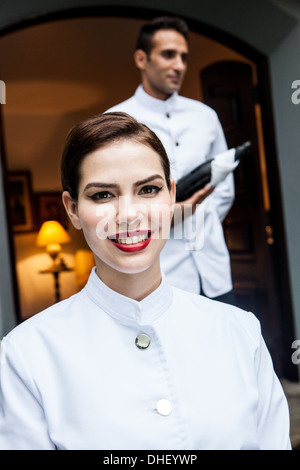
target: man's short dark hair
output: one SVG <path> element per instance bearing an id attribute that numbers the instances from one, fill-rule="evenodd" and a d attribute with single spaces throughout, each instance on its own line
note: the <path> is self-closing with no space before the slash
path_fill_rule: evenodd
<path id="1" fill-rule="evenodd" d="M 163 16 L 154 19 L 147 23 L 143 25 L 140 31 L 137 41 L 136 49 L 142 49 L 149 56 L 151 52 L 153 46 L 152 39 L 155 33 L 160 30 L 174 30 L 178 32 L 188 41 L 189 28 L 184 20 L 177 17 Z"/>

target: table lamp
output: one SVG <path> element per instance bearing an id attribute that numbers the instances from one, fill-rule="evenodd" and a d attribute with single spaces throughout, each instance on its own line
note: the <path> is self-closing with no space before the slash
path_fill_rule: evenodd
<path id="1" fill-rule="evenodd" d="M 54 275 L 55 283 L 55 297 L 57 303 L 60 299 L 59 273 L 65 271 L 71 271 L 72 269 L 67 267 L 63 259 L 58 256 L 61 251 L 61 244 L 71 243 L 71 239 L 66 231 L 59 222 L 54 220 L 50 220 L 43 223 L 38 234 L 36 241 L 36 245 L 39 247 L 46 247 L 47 254 L 49 254 L 53 261 L 52 265 L 48 269 L 39 271 L 42 274 L 51 273 Z"/>

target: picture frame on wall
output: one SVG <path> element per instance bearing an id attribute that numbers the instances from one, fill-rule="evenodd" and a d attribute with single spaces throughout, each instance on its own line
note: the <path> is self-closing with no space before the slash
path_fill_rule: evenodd
<path id="1" fill-rule="evenodd" d="M 29 171 L 8 172 L 8 199 L 9 215 L 13 230 L 14 233 L 19 233 L 34 231 L 34 219 L 32 198 L 31 175 Z"/>
<path id="2" fill-rule="evenodd" d="M 35 193 L 36 204 L 37 231 L 41 227 L 42 223 L 48 220 L 56 220 L 67 230 L 68 220 L 62 201 L 62 197 L 61 192 L 51 191 L 46 192 L 39 192 Z"/>

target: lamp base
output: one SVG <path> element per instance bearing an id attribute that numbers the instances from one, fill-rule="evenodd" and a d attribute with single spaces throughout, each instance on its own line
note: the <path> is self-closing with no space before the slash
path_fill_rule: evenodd
<path id="1" fill-rule="evenodd" d="M 54 278 L 55 290 L 55 301 L 56 303 L 60 301 L 60 293 L 59 274 L 62 272 L 68 272 L 73 271 L 73 268 L 68 268 L 65 263 L 63 259 L 60 259 L 60 263 L 58 263 L 54 262 L 48 269 L 39 271 L 40 274 L 53 274 Z"/>

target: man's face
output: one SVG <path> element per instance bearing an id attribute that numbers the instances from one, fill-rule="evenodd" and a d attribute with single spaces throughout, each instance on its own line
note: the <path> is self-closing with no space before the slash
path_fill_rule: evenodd
<path id="1" fill-rule="evenodd" d="M 159 30 L 154 35 L 152 41 L 153 47 L 148 58 L 144 52 L 143 61 L 137 64 L 142 73 L 143 86 L 145 91 L 156 98 L 165 100 L 174 92 L 180 90 L 187 68 L 188 46 L 186 39 L 178 32 L 174 30 Z"/>

